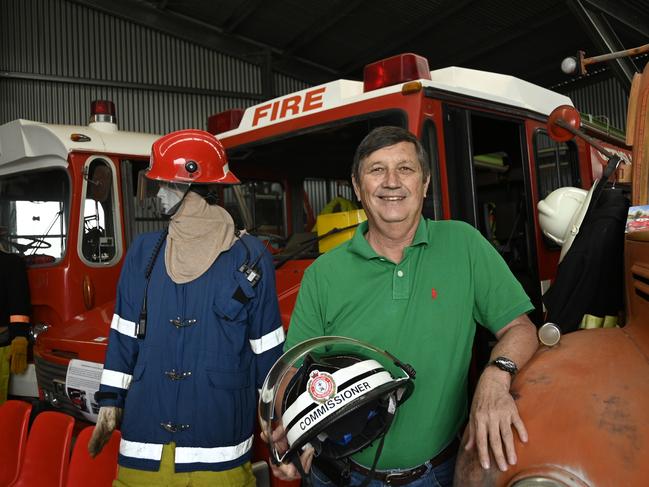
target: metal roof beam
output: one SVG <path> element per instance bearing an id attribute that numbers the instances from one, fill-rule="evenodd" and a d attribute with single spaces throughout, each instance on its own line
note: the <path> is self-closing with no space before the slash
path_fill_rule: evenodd
<path id="1" fill-rule="evenodd" d="M 583 0 L 568 0 L 567 4 L 595 46 L 603 52 L 597 54 L 611 53 L 625 49 L 608 23 L 598 12 L 594 12 L 584 5 Z M 633 76 L 637 70 L 635 66 L 631 60 L 627 58 L 616 58 L 608 63 L 624 89 L 628 92 L 630 89 Z"/>
<path id="2" fill-rule="evenodd" d="M 341 0 L 334 2 L 324 16 L 317 19 L 303 29 L 290 41 L 285 45 L 284 52 L 286 55 L 290 55 L 314 40 L 347 15 L 361 4 L 364 0 Z"/>
<path id="3" fill-rule="evenodd" d="M 623 2 L 606 0 L 586 0 L 586 2 L 599 11 L 618 21 L 642 36 L 644 38 L 649 38 L 649 23 L 645 22 L 646 18 L 640 13 L 631 8 Z M 626 46 L 630 48 L 634 46 Z"/>
<path id="4" fill-rule="evenodd" d="M 265 60 L 260 58 L 259 53 L 269 51 L 274 56 L 284 56 L 281 50 L 239 35 L 226 33 L 221 29 L 207 23 L 167 9 L 163 11 L 148 3 L 130 0 L 112 0 L 108 2 L 101 0 L 73 0 L 75 3 L 116 16 L 141 25 L 208 48 L 213 50 L 263 67 Z M 281 66 L 274 66 L 275 70 L 289 76 L 315 84 L 329 81 L 340 76 L 339 72 L 326 66 L 321 65 L 296 56 L 283 57 Z"/>
<path id="5" fill-rule="evenodd" d="M 447 6 L 440 6 L 435 14 L 431 14 L 427 20 L 424 20 L 416 26 L 408 25 L 408 29 L 397 35 L 391 36 L 397 40 L 390 44 L 383 44 L 378 49 L 374 46 L 355 56 L 355 61 L 348 63 L 340 68 L 339 71 L 345 74 L 349 74 L 353 73 L 364 66 L 370 60 L 377 60 L 395 53 L 402 47 L 420 36 L 434 27 L 443 23 L 450 17 L 467 8 L 477 0 L 450 0 Z"/>
<path id="6" fill-rule="evenodd" d="M 224 31 L 227 33 L 231 33 L 235 31 L 239 25 L 245 21 L 259 6 L 261 0 L 248 0 L 247 2 L 239 7 L 235 11 L 227 20 L 224 24 Z"/>
<path id="7" fill-rule="evenodd" d="M 525 36 L 529 36 L 531 32 L 541 28 L 565 15 L 561 10 L 554 7 L 540 14 L 536 15 L 532 18 L 526 18 L 519 22 L 517 27 L 513 29 L 509 29 L 505 32 L 493 37 L 493 41 L 488 43 L 481 43 L 479 48 L 471 50 L 465 48 L 456 50 L 454 53 L 446 55 L 446 59 L 452 59 L 453 65 L 464 65 L 485 54 L 496 49 L 511 43 Z"/>

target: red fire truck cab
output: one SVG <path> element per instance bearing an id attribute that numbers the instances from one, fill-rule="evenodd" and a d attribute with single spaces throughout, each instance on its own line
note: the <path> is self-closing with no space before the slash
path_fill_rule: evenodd
<path id="1" fill-rule="evenodd" d="M 0 240 L 4 250 L 22 255 L 27 265 L 31 293 L 33 336 L 38 337 L 34 351 L 34 362 L 25 374 L 12 376 L 10 393 L 18 395 L 39 395 L 45 400 L 72 413 L 80 413 L 71 401 L 66 386 L 66 372 L 71 358 L 103 363 L 108 328 L 110 324 L 117 280 L 129 240 L 135 233 L 144 230 L 137 227 L 138 215 L 134 215 L 134 181 L 138 171 L 147 166 L 151 145 L 157 136 L 119 131 L 115 121 L 115 108 L 111 102 L 94 101 L 89 126 L 64 126 L 17 120 L 0 126 L 0 226 L 4 227 Z"/>
<path id="2" fill-rule="evenodd" d="M 537 307 L 536 320 L 541 321 L 541 296 L 554 274 L 559 254 L 558 247 L 545 240 L 538 226 L 536 203 L 560 186 L 589 187 L 606 160 L 594 149 L 582 141 L 559 143 L 550 140 L 545 125 L 548 114 L 559 105 L 572 105 L 570 98 L 510 76 L 455 67 L 430 71 L 426 60 L 413 54 L 404 54 L 365 66 L 364 81 L 337 80 L 262 103 L 242 111 L 229 111 L 213 116 L 209 125 L 226 147 L 233 171 L 241 178 L 256 181 L 255 228 L 271 235 L 279 247 L 294 248 L 312 229 L 314 220 L 326 203 L 338 197 L 354 200 L 350 184 L 350 169 L 356 145 L 372 128 L 383 125 L 397 125 L 408 129 L 420 139 L 429 156 L 432 178 L 423 211 L 427 218 L 450 218 L 464 220 L 478 228 L 500 252 Z M 583 128 L 609 148 L 617 151 L 630 163 L 630 154 L 621 133 L 586 122 Z M 298 284 L 300 271 L 292 260 L 278 271 L 280 294 Z M 293 292 L 281 303 L 284 317 L 287 321 L 295 297 Z M 630 181 L 629 167 L 624 164 L 618 174 L 619 182 Z M 302 256 L 313 257 L 318 254 L 304 252 Z"/>

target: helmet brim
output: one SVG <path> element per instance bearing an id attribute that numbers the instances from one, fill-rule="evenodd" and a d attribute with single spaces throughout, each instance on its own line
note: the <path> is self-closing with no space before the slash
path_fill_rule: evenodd
<path id="1" fill-rule="evenodd" d="M 259 415 L 264 433 L 269 439 L 269 448 L 272 460 L 278 463 L 288 458 L 280 446 L 273 441 L 273 434 L 277 426 L 276 405 L 283 403 L 286 392 L 286 384 L 290 377 L 295 377 L 294 372 L 289 372 L 300 368 L 299 362 L 314 350 L 326 348 L 332 346 L 349 346 L 374 353 L 384 369 L 392 376 L 390 380 L 383 383 L 377 383 L 372 390 L 368 391 L 364 395 L 371 395 L 375 400 L 375 394 L 388 394 L 387 390 L 393 387 L 394 389 L 403 388 L 403 393 L 398 394 L 399 403 L 403 402 L 408 396 L 412 386 L 411 382 L 415 376 L 415 371 L 411 366 L 404 364 L 387 352 L 371 345 L 351 338 L 336 336 L 320 336 L 301 342 L 285 352 L 275 363 L 267 375 L 261 390 L 259 402 Z M 292 454 L 309 441 L 300 434 L 296 434 L 294 439 L 290 441 Z M 354 409 L 368 403 L 364 401 L 354 404 Z M 282 422 L 291 421 L 282 411 Z M 348 406 L 353 402 L 349 401 L 345 406 L 344 411 L 349 412 Z M 311 426 L 320 430 L 320 422 Z M 276 394 L 282 394 L 283 398 L 277 398 Z M 336 411 L 332 411 L 327 417 L 331 416 Z M 375 389 L 381 392 L 374 393 Z"/>

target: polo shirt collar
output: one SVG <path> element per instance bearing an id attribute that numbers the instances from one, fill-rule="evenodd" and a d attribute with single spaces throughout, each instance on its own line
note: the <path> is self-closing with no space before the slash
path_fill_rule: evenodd
<path id="1" fill-rule="evenodd" d="M 363 221 L 358 225 L 350 243 L 350 250 L 358 255 L 367 259 L 379 258 L 381 257 L 370 245 L 364 236 L 368 229 L 368 221 Z M 425 219 L 421 216 L 413 241 L 409 247 L 428 245 L 429 241 L 427 223 Z"/>

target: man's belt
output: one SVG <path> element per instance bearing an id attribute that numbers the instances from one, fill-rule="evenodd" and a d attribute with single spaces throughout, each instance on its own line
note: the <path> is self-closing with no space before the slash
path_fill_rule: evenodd
<path id="1" fill-rule="evenodd" d="M 392 472 L 387 471 L 383 472 L 379 471 L 375 471 L 373 475 L 373 479 L 390 485 L 399 486 L 405 485 L 417 479 L 426 473 L 429 465 L 433 468 L 437 467 L 451 458 L 455 455 L 459 447 L 459 441 L 456 436 L 453 441 L 434 457 L 422 464 L 409 470 Z M 351 469 L 360 473 L 366 476 L 370 475 L 370 470 L 352 461 L 350 464 Z"/>

